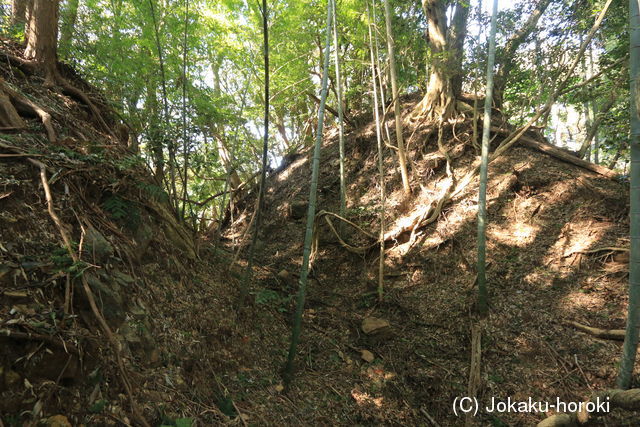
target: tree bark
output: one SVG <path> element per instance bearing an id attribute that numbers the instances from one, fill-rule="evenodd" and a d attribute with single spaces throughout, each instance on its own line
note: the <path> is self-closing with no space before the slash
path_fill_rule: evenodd
<path id="1" fill-rule="evenodd" d="M 588 152 L 589 148 L 591 147 L 591 143 L 597 135 L 597 132 L 601 123 L 603 122 L 605 114 L 612 108 L 617 99 L 617 95 L 613 92 L 607 101 L 599 110 L 595 118 L 595 120 L 591 121 L 590 125 L 588 128 L 588 132 L 582 145 L 579 150 L 578 155 L 581 158 L 585 158 L 589 161 Z M 594 154 L 594 161 L 595 159 L 595 152 Z"/>
<path id="2" fill-rule="evenodd" d="M 451 28 L 448 35 L 448 40 L 451 50 L 451 70 L 453 74 L 451 78 L 452 82 L 452 89 L 455 100 L 462 94 L 463 74 L 462 66 L 464 55 L 464 43 L 467 33 L 467 24 L 470 8 L 469 1 L 457 0 L 456 6 Z"/>
<path id="3" fill-rule="evenodd" d="M 390 74 L 394 107 L 396 138 L 398 149 L 398 156 L 401 172 L 404 194 L 411 194 L 411 190 L 408 173 L 406 153 L 404 145 L 401 104 L 399 98 L 397 79 L 395 56 L 395 45 L 391 21 L 392 17 L 389 0 L 384 0 L 385 18 Z"/>
<path id="4" fill-rule="evenodd" d="M 631 161 L 630 178 L 630 251 L 629 276 L 629 298 L 625 340 L 616 385 L 622 389 L 628 389 L 631 385 L 637 352 L 640 328 L 640 166 L 640 88 L 638 84 L 638 77 L 640 77 L 640 10 L 637 0 L 629 0 L 630 64 L 630 152 Z"/>
<path id="5" fill-rule="evenodd" d="M 424 116 L 428 119 L 446 119 L 454 115 L 455 109 L 455 103 L 451 75 L 447 69 L 448 62 L 447 36 L 446 13 L 448 2 L 444 0 L 422 0 L 423 9 L 427 19 L 428 31 L 427 38 L 432 60 L 427 92 L 416 108 L 417 115 Z"/>
<path id="6" fill-rule="evenodd" d="M 43 66 L 45 73 L 45 86 L 52 86 L 56 81 L 58 21 L 58 12 L 59 0 L 33 0 L 32 5 L 30 2 L 27 12 L 26 47 L 24 54 L 25 58 L 29 60 L 33 60 Z"/>

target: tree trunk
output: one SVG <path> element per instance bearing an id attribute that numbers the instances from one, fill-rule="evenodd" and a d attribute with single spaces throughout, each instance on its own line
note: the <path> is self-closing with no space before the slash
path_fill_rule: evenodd
<path id="1" fill-rule="evenodd" d="M 335 80 L 338 112 L 339 132 L 339 163 L 340 185 L 340 199 L 339 212 L 342 217 L 346 217 L 346 187 L 345 164 L 344 124 L 344 118 L 343 111 L 344 107 L 343 100 L 343 94 L 341 68 L 340 59 L 340 47 L 338 35 L 338 22 L 335 1 L 332 6 L 333 26 L 334 59 L 335 65 Z M 338 231 L 343 231 L 342 223 Z"/>
<path id="2" fill-rule="evenodd" d="M 263 140 L 262 161 L 258 194 L 256 203 L 255 222 L 247 258 L 247 263 L 240 287 L 240 308 L 244 306 L 245 300 L 249 293 L 249 282 L 252 280 L 254 256 L 262 221 L 262 215 L 264 208 L 264 200 L 266 192 L 266 175 L 268 164 L 269 119 L 269 108 L 270 91 L 269 54 L 268 17 L 267 0 L 262 0 L 262 6 L 261 10 L 262 14 L 263 44 L 264 72 L 264 109 Z"/>
<path id="3" fill-rule="evenodd" d="M 612 108 L 617 99 L 617 95 L 613 92 L 607 102 L 601 107 L 596 116 L 595 120 L 591 120 L 588 128 L 588 132 L 582 145 L 579 150 L 578 155 L 581 158 L 585 158 L 589 161 L 589 149 L 591 146 L 591 142 L 596 139 L 598 130 L 600 125 L 603 121 L 607 112 Z M 597 152 L 594 152 L 594 161 L 597 156 Z M 588 108 L 593 108 L 595 109 L 593 105 L 588 105 Z"/>
<path id="4" fill-rule="evenodd" d="M 486 196 L 489 156 L 492 101 L 493 88 L 494 84 L 494 69 L 496 45 L 496 20 L 498 9 L 498 0 L 494 0 L 489 41 L 489 48 L 487 64 L 487 78 L 484 113 L 481 156 L 478 210 L 477 255 L 478 309 L 481 315 L 486 315 L 488 310 L 488 294 L 486 284 L 486 223 L 487 219 L 486 204 Z"/>
<path id="5" fill-rule="evenodd" d="M 12 0 L 11 5 L 11 16 L 10 25 L 13 26 L 24 25 L 26 18 L 27 0 Z"/>
<path id="6" fill-rule="evenodd" d="M 458 0 L 456 6 L 451 28 L 448 35 L 448 42 L 450 46 L 451 54 L 450 68 L 452 73 L 451 81 L 454 98 L 455 100 L 462 94 L 463 74 L 462 66 L 464 54 L 464 43 L 467 32 L 467 24 L 470 8 L 469 2 Z"/>
<path id="7" fill-rule="evenodd" d="M 626 333 L 617 382 L 619 388 L 626 389 L 630 387 L 635 363 L 638 344 L 640 325 L 640 167 L 640 119 L 639 114 L 640 88 L 637 80 L 640 75 L 640 12 L 637 0 L 629 0 L 630 63 L 630 104 L 631 108 L 630 125 L 631 130 L 630 147 L 631 152 L 630 189 L 630 252 L 629 275 L 629 297 Z"/>
<path id="8" fill-rule="evenodd" d="M 391 81 L 395 120 L 396 138 L 398 149 L 398 156 L 401 172 L 403 187 L 405 194 L 411 194 L 411 189 L 408 175 L 406 154 L 404 145 L 401 104 L 399 98 L 397 79 L 395 56 L 395 43 L 393 37 L 392 25 L 391 21 L 392 17 L 389 0 L 384 0 L 385 16 L 386 29 L 390 74 Z"/>
<path id="9" fill-rule="evenodd" d="M 55 83 L 56 75 L 57 58 L 58 14 L 58 0 L 34 0 L 27 11 L 26 48 L 24 53 L 25 59 L 30 59 L 42 64 L 45 72 L 45 86 L 51 86 Z"/>
<path id="10" fill-rule="evenodd" d="M 380 206 L 379 219 L 380 223 L 379 236 L 380 244 L 378 264 L 378 285 L 377 289 L 378 299 L 382 303 L 384 292 L 384 258 L 385 212 L 385 203 L 386 199 L 385 190 L 384 155 L 381 130 L 381 121 L 379 111 L 378 95 L 376 86 L 377 59 L 374 55 L 374 40 L 371 28 L 375 23 L 375 14 L 370 20 L 369 31 L 370 56 L 373 96 L 374 113 L 376 129 L 376 136 L 378 152 L 378 164 L 380 195 Z M 388 9 L 388 3 L 385 1 L 385 9 Z M 367 2 L 367 10 L 369 14 L 369 6 Z"/>
<path id="11" fill-rule="evenodd" d="M 323 65 L 321 100 L 318 113 L 318 122 L 315 142 L 311 166 L 312 170 L 303 250 L 303 256 L 299 282 L 299 289 L 296 300 L 296 310 L 294 316 L 291 341 L 283 376 L 285 388 L 287 391 L 293 378 L 294 362 L 300 335 L 302 318 L 304 307 L 308 277 L 312 242 L 315 219 L 320 158 L 324 125 L 324 109 L 326 102 L 328 82 L 329 55 L 331 36 L 332 14 L 333 1 L 329 0 L 327 8 L 326 33 Z"/>
<path id="12" fill-rule="evenodd" d="M 446 33 L 446 13 L 448 1 L 444 0 L 422 0 L 423 9 L 427 19 L 428 31 L 427 38 L 432 60 L 431 65 L 431 71 L 426 95 L 418 105 L 415 111 L 417 115 L 424 116 L 431 120 L 436 119 L 446 119 L 452 117 L 455 111 L 455 101 L 450 73 L 448 69 Z"/>
<path id="13" fill-rule="evenodd" d="M 76 23 L 79 3 L 79 0 L 68 0 L 64 8 L 61 13 L 61 22 L 59 46 L 63 56 L 69 50 L 72 41 Z"/>
<path id="14" fill-rule="evenodd" d="M 540 18 L 552 0 L 538 0 L 537 4 L 522 27 L 512 35 L 509 38 L 504 48 L 499 52 L 498 57 L 499 67 L 495 75 L 494 92 L 494 102 L 497 108 L 502 108 L 504 94 L 510 73 L 516 65 L 515 54 L 518 48 L 526 41 L 529 36 L 535 29 Z"/>

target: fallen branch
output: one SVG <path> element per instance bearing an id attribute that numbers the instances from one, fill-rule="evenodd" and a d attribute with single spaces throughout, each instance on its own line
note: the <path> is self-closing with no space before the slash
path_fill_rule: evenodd
<path id="1" fill-rule="evenodd" d="M 629 248 L 615 247 L 600 247 L 602 248 L 597 248 L 589 250 L 583 250 L 573 251 L 568 254 L 564 255 L 563 254 L 563 258 L 566 258 L 576 254 L 590 254 L 609 251 L 607 252 L 629 252 Z"/>
<path id="2" fill-rule="evenodd" d="M 566 324 L 595 337 L 603 339 L 613 340 L 624 341 L 625 335 L 625 329 L 604 329 L 596 328 L 581 324 L 577 322 L 571 321 L 567 321 Z"/>
<path id="3" fill-rule="evenodd" d="M 320 99 L 312 92 L 308 91 L 306 92 L 305 92 L 312 100 L 318 104 L 320 103 Z M 337 110 L 327 105 L 325 105 L 326 110 L 328 111 L 337 118 L 340 116 Z M 343 114 L 343 118 L 346 123 L 355 128 L 354 124 L 350 118 L 345 114 Z"/>
<path id="4" fill-rule="evenodd" d="M 612 179 L 616 178 L 619 175 L 614 171 L 606 167 L 594 164 L 571 154 L 565 150 L 561 149 L 550 144 L 537 141 L 534 139 L 525 135 L 523 135 L 518 138 L 518 142 L 525 147 L 532 148 L 545 153 L 553 157 L 566 162 L 591 171 Z M 497 133 L 509 135 L 511 132 L 505 129 L 491 126 L 491 131 Z"/>

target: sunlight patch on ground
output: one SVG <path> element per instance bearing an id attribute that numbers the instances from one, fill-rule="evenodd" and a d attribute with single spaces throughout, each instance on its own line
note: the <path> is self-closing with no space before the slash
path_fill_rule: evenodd
<path id="1" fill-rule="evenodd" d="M 565 225 L 560 232 L 559 238 L 553 246 L 549 248 L 548 252 L 545 258 L 545 263 L 549 264 L 552 268 L 559 269 L 576 264 L 576 258 L 581 252 L 596 248 L 598 243 L 614 224 L 601 224 L 594 226 L 593 221 L 581 220 L 583 221 L 574 220 Z"/>
<path id="2" fill-rule="evenodd" d="M 278 182 L 283 182 L 287 180 L 291 174 L 293 174 L 296 170 L 307 162 L 307 156 L 305 155 L 300 158 L 294 162 L 288 167 L 286 168 L 278 174 L 277 179 Z"/>
<path id="3" fill-rule="evenodd" d="M 351 395 L 353 397 L 357 404 L 362 405 L 372 404 L 379 408 L 382 408 L 384 397 L 379 397 L 375 398 L 369 394 L 365 392 L 361 392 L 357 390 L 352 390 Z"/>
<path id="4" fill-rule="evenodd" d="M 539 226 L 517 221 L 509 224 L 505 228 L 504 224 L 490 224 L 487 231 L 488 237 L 502 244 L 513 246 L 524 247 L 532 243 L 535 239 L 540 228 Z"/>
<path id="5" fill-rule="evenodd" d="M 595 293 L 585 293 L 580 291 L 576 291 L 568 294 L 561 300 L 561 305 L 565 307 L 569 307 L 574 309 L 578 309 L 599 311 L 604 308 L 604 300 Z"/>

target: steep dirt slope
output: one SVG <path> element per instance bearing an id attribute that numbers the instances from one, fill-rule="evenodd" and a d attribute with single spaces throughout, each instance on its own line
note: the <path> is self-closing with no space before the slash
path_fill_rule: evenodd
<path id="1" fill-rule="evenodd" d="M 446 206 L 437 222 L 418 231 L 412 243 L 408 232 L 388 244 L 384 303 L 376 302 L 377 248 L 359 256 L 345 250 L 323 220 L 318 226 L 319 250 L 311 274 L 295 383 L 289 397 L 279 395 L 273 359 L 283 360 L 289 336 L 281 324 L 290 320 L 301 260 L 311 151 L 307 151 L 281 172 L 270 176 L 264 230 L 259 242 L 259 260 L 264 267 L 254 293 L 258 307 L 269 308 L 275 320 L 260 327 L 263 340 L 256 348 L 272 348 L 267 366 L 248 371 L 243 380 L 232 380 L 230 387 L 244 399 L 240 404 L 278 424 L 430 424 L 429 416 L 446 426 L 464 423 L 452 413 L 452 401 L 466 392 L 470 357 L 470 315 L 474 298 L 477 181 L 473 182 Z M 489 405 L 491 398 L 582 401 L 594 390 L 613 386 L 620 344 L 592 338 L 566 325 L 569 320 L 604 328 L 623 328 L 626 308 L 626 253 L 602 248 L 628 247 L 627 186 L 526 147 L 516 146 L 491 164 L 489 180 L 488 276 L 492 310 L 484 333 L 481 400 Z M 437 151 L 437 131 L 425 125 L 409 126 L 406 137 L 411 151 L 414 197 L 403 201 L 395 157 L 386 156 L 388 204 L 385 211 L 388 228 L 396 227 L 437 199 L 447 185 L 444 161 Z M 347 135 L 348 205 L 350 219 L 372 234 L 377 234 L 378 193 L 376 143 L 372 124 Z M 339 184 L 336 131 L 330 129 L 323 148 L 319 186 L 319 209 L 337 212 Z M 445 128 L 443 137 L 457 178 L 464 176 L 476 158 L 468 120 Z M 532 425 L 546 414 L 482 414 L 477 419 L 479 425 Z M 362 320 L 372 317 L 384 319 L 391 325 L 378 334 L 364 334 Z M 347 242 L 364 246 L 372 240 L 347 226 L 343 235 Z M 612 415 L 615 425 L 632 425 L 637 415 Z M 376 359 L 369 363 L 360 356 L 363 349 L 372 352 Z M 247 214 L 237 219 L 240 230 L 248 221 Z M 241 235 L 236 228 L 228 236 Z M 407 100 L 405 112 L 414 105 Z"/>
<path id="2" fill-rule="evenodd" d="M 202 378 L 203 369 L 215 371 L 207 376 L 206 393 L 220 394 L 214 374 L 222 371 L 228 359 L 241 360 L 241 356 L 226 354 L 221 342 L 233 336 L 229 316 L 231 293 L 220 290 L 229 283 L 212 264 L 199 259 L 192 233 L 176 221 L 164 192 L 146 168 L 144 161 L 127 147 L 126 134 L 119 140 L 99 129 L 87 105 L 58 88 L 44 88 L 42 77 L 8 64 L 3 53 L 0 66 L 3 87 L 18 95 L 10 95 L 12 104 L 21 95 L 42 108 L 51 116 L 56 143 L 52 143 L 39 118 L 17 108 L 26 125 L 22 130 L 5 127 L 0 130 L 0 425 L 104 425 L 141 424 L 143 418 L 152 425 L 169 424 L 180 418 L 198 417 L 209 425 L 226 418 L 218 412 L 200 414 L 215 405 L 215 398 L 197 399 L 190 376 Z M 121 130 L 96 91 L 66 68 L 67 77 L 92 96 L 109 125 Z M 69 237 L 72 255 L 63 239 L 63 233 Z M 51 207 L 47 201 L 47 187 L 51 195 Z M 91 307 L 90 296 L 95 300 L 96 310 Z M 137 409 L 132 407 L 127 386 Z M 6 40 L 5 49 L 14 48 Z"/>

